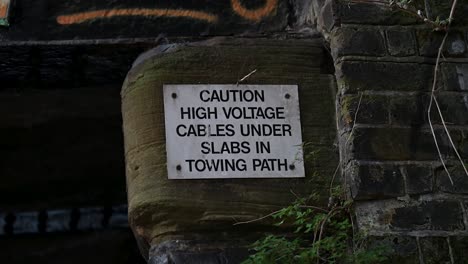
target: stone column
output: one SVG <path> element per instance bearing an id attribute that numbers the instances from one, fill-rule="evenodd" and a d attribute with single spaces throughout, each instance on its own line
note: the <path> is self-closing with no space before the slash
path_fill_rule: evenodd
<path id="1" fill-rule="evenodd" d="M 130 224 L 149 263 L 225 263 L 220 259 L 228 259 L 230 264 L 239 262 L 247 256 L 246 246 L 268 231 L 286 232 L 289 230 L 273 228 L 272 218 L 256 220 L 277 210 L 296 199 L 295 195 L 304 197 L 314 192 L 327 193 L 329 181 L 337 165 L 337 153 L 333 146 L 335 140 L 334 81 L 333 75 L 325 71 L 326 59 L 321 39 L 295 40 L 218 38 L 199 43 L 161 46 L 140 56 L 128 74 L 121 92 L 124 129 L 126 166 Z M 226 179 L 204 180 L 168 180 L 166 167 L 164 118 L 162 90 L 163 84 L 233 84 L 254 69 L 255 73 L 246 80 L 244 84 L 298 84 L 303 140 L 309 144 L 306 151 L 315 150 L 318 154 L 306 163 L 306 177 L 294 179 Z M 253 221 L 247 224 L 236 225 L 235 223 Z"/>

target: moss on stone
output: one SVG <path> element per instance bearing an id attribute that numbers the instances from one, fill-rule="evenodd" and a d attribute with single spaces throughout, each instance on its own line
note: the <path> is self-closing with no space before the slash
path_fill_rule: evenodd
<path id="1" fill-rule="evenodd" d="M 323 60 L 321 44 L 316 41 L 292 40 L 234 40 L 219 42 L 215 45 L 201 44 L 183 46 L 171 53 L 153 56 L 140 63 L 129 72 L 122 91 L 122 107 L 124 126 L 128 194 L 130 219 L 134 230 L 140 230 L 142 237 L 152 238 L 175 232 L 201 232 L 216 229 L 228 231 L 247 230 L 252 228 L 233 226 L 235 222 L 255 219 L 288 204 L 295 199 L 290 190 L 301 196 L 306 196 L 314 191 L 325 193 L 339 158 L 333 148 L 336 133 L 334 105 L 334 85 L 333 76 L 320 73 L 320 66 Z M 232 84 L 254 69 L 258 70 L 243 83 L 252 84 L 298 84 L 299 87 L 303 140 L 311 143 L 314 149 L 322 149 L 315 158 L 315 167 L 306 167 L 307 178 L 302 179 L 235 179 L 201 180 L 168 180 L 166 168 L 164 120 L 162 93 L 162 84 Z M 258 223 L 257 226 L 271 226 L 271 222 Z"/>

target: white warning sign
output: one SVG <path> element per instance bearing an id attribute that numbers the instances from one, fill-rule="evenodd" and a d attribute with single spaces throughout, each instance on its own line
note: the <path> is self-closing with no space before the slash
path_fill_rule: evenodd
<path id="1" fill-rule="evenodd" d="M 281 178 L 304 177 L 304 171 L 298 90 L 297 85 L 164 85 L 165 127 L 166 133 L 167 166 L 169 179 L 202 179 L 225 178 Z"/>

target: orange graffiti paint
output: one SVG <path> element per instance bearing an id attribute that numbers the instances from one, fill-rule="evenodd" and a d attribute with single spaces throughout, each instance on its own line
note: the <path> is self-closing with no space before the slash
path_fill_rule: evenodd
<path id="1" fill-rule="evenodd" d="M 277 5 L 278 0 L 266 0 L 266 2 L 264 6 L 253 10 L 246 9 L 240 2 L 239 0 L 231 0 L 231 5 L 233 9 L 237 14 L 246 19 L 249 20 L 257 22 L 261 20 L 262 18 L 271 14 L 275 9 Z"/>
<path id="2" fill-rule="evenodd" d="M 207 22 L 213 23 L 217 22 L 218 18 L 217 16 L 209 13 L 199 11 L 179 9 L 146 9 L 137 8 L 133 9 L 117 9 L 101 10 L 91 11 L 66 15 L 62 15 L 57 17 L 57 23 L 63 25 L 78 24 L 90 20 L 108 18 L 119 16 L 146 16 L 169 17 L 183 17 L 206 21 Z"/>
<path id="3" fill-rule="evenodd" d="M 0 18 L 5 18 L 7 17 L 8 5 L 4 4 L 1 4 L 0 2 Z"/>

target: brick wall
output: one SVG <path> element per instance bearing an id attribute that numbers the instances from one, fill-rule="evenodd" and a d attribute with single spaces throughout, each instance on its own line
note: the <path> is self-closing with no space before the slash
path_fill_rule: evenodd
<path id="1" fill-rule="evenodd" d="M 427 117 L 434 68 L 438 49 L 444 35 L 410 16 L 371 4 L 341 4 L 337 1 L 327 1 L 321 10 L 322 17 L 319 21 L 323 30 L 330 40 L 331 51 L 335 64 L 338 88 L 337 103 L 338 130 L 344 179 L 350 197 L 355 201 L 356 217 L 358 228 L 392 246 L 402 258 L 400 261 L 428 263 L 459 263 L 466 254 L 459 250 L 468 244 L 468 178 L 457 159 L 434 106 L 431 117 L 443 157 L 454 181 L 452 185 L 439 159 Z M 462 14 L 450 32 L 444 50 L 437 87 L 436 97 L 455 145 L 463 158 L 468 156 L 468 92 L 468 73 L 467 30 Z M 446 2 L 431 5 L 433 10 L 448 15 Z M 466 10 L 467 3 L 459 3 L 459 10 Z"/>

